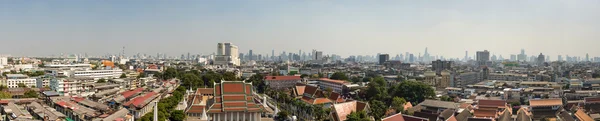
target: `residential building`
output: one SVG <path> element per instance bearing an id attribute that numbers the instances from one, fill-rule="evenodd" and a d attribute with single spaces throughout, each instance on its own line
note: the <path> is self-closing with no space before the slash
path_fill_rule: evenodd
<path id="1" fill-rule="evenodd" d="M 331 107 L 331 111 L 329 115 L 332 121 L 345 121 L 348 115 L 353 112 L 364 111 L 367 113 L 369 113 L 369 107 L 368 103 L 361 102 L 357 101 L 349 101 L 351 102 L 347 102 L 335 104 L 332 106 Z"/>
<path id="2" fill-rule="evenodd" d="M 43 87 L 48 87 L 50 86 L 50 82 L 53 78 L 54 79 L 56 78 L 53 76 L 44 76 L 36 78 L 36 87 L 42 88 Z"/>
<path id="3" fill-rule="evenodd" d="M 124 108 L 128 109 L 131 114 L 133 115 L 135 119 L 141 118 L 143 116 L 147 113 L 152 111 L 154 107 L 157 103 L 154 102 L 158 102 L 160 95 L 160 94 L 153 92 L 149 92 L 147 93 L 132 99 L 124 103 L 123 104 Z"/>
<path id="4" fill-rule="evenodd" d="M 96 80 L 101 79 L 106 79 L 119 78 L 122 73 L 123 75 L 123 71 L 120 69 L 99 70 L 93 70 L 89 69 L 91 70 L 74 70 L 72 73 L 71 77 L 85 77 L 92 78 Z"/>
<path id="5" fill-rule="evenodd" d="M 109 106 L 110 106 L 115 109 L 119 109 L 121 106 L 121 104 L 125 104 L 124 103 L 129 101 L 133 98 L 141 94 L 144 90 L 144 88 L 138 88 L 136 89 L 135 89 L 123 92 L 122 93 L 115 96 L 114 97 L 112 100 L 108 101 Z"/>
<path id="6" fill-rule="evenodd" d="M 28 111 L 37 119 L 44 119 L 48 121 L 62 121 L 66 120 L 66 115 L 57 111 L 57 110 L 49 106 L 35 102 L 31 102 L 31 104 L 27 105 L 28 107 Z"/>
<path id="7" fill-rule="evenodd" d="M 432 69 L 438 74 L 442 74 L 440 73 L 444 70 L 452 70 L 452 63 L 453 63 L 452 61 L 448 61 L 436 60 L 437 61 L 432 61 Z"/>
<path id="8" fill-rule="evenodd" d="M 214 60 L 214 64 L 217 65 L 228 65 L 239 66 L 240 64 L 239 54 L 238 50 L 238 46 L 234 45 L 231 43 L 218 43 L 217 48 L 217 53 Z"/>
<path id="9" fill-rule="evenodd" d="M 426 100 L 420 103 L 416 106 L 414 107 L 420 107 L 420 112 L 424 112 L 429 113 L 438 114 L 447 109 L 458 109 L 458 108 L 460 104 L 458 103 L 450 102 L 446 101 L 432 100 L 426 99 Z"/>
<path id="10" fill-rule="evenodd" d="M 529 100 L 529 102 L 531 113 L 533 116 L 533 120 L 541 120 L 544 118 L 549 118 L 556 117 L 556 116 L 561 109 L 562 109 L 563 103 L 562 99 L 539 99 L 537 100 Z"/>
<path id="11" fill-rule="evenodd" d="M 264 80 L 266 84 L 267 85 L 272 89 L 285 89 L 292 88 L 297 83 L 302 81 L 302 78 L 299 76 L 265 76 Z"/>
<path id="12" fill-rule="evenodd" d="M 379 56 L 379 60 L 378 61 L 380 65 L 382 65 L 387 61 L 389 60 L 389 54 L 380 54 Z"/>
<path id="13" fill-rule="evenodd" d="M 209 106 L 208 112 L 209 120 L 218 121 L 240 120 L 247 121 L 260 121 L 260 114 L 265 111 L 264 107 L 262 105 L 255 103 L 257 102 L 254 98 L 252 87 L 252 83 L 245 83 L 241 81 L 222 81 L 219 83 L 215 83 L 214 90 L 214 103 Z"/>
<path id="14" fill-rule="evenodd" d="M 59 112 L 66 115 L 67 118 L 72 120 L 75 121 L 87 121 L 97 119 L 99 119 L 99 116 L 103 114 L 102 113 L 96 110 L 80 105 L 77 103 L 73 101 L 68 97 L 59 97 L 51 99 L 54 104 L 53 104 L 55 109 Z"/>
<path id="15" fill-rule="evenodd" d="M 340 80 L 335 80 L 327 78 L 318 78 L 320 79 L 315 80 L 319 82 L 318 84 L 321 89 L 325 90 L 329 88 L 333 90 L 333 92 L 344 93 L 345 88 L 346 90 L 346 85 L 352 84 L 351 83 L 346 81 Z"/>
<path id="16" fill-rule="evenodd" d="M 77 77 L 75 78 L 57 78 L 51 79 L 49 85 L 50 89 L 57 92 L 61 95 L 68 96 L 83 96 L 92 95 L 94 92 L 93 87 L 95 83 L 94 79 L 92 78 Z"/>
<path id="17" fill-rule="evenodd" d="M 478 63 L 478 66 L 489 66 L 490 58 L 489 51 L 485 50 L 483 51 L 477 51 L 476 53 L 476 57 L 477 55 L 476 59 Z"/>
<path id="18" fill-rule="evenodd" d="M 17 88 L 20 83 L 24 84 L 28 87 L 36 87 L 36 79 L 32 78 L 30 78 L 26 75 L 22 74 L 7 74 L 6 77 L 6 83 L 8 88 Z"/>
<path id="19" fill-rule="evenodd" d="M 102 121 L 134 121 L 134 119 L 132 115 L 131 115 L 127 109 L 123 108 L 118 111 L 112 114 L 107 117 L 102 119 Z"/>

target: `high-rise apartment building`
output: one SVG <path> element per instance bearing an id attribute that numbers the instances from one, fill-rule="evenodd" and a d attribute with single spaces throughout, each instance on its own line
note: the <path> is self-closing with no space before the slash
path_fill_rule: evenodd
<path id="1" fill-rule="evenodd" d="M 232 44 L 233 43 L 218 43 L 217 55 L 215 56 L 214 63 L 216 65 L 229 65 L 238 66 L 240 65 L 240 61 L 238 55 L 238 48 L 237 46 Z"/>
<path id="2" fill-rule="evenodd" d="M 389 60 L 389 54 L 379 54 L 379 64 L 381 65 L 387 61 Z"/>
<path id="3" fill-rule="evenodd" d="M 485 50 L 483 51 L 477 51 L 476 54 L 477 58 L 476 56 L 477 59 L 476 59 L 478 63 L 479 67 L 480 66 L 486 65 L 489 66 L 488 61 L 489 63 L 490 58 L 489 51 Z"/>
<path id="4" fill-rule="evenodd" d="M 542 66 L 545 61 L 545 57 L 541 52 L 537 58 L 537 62 L 538 66 Z"/>

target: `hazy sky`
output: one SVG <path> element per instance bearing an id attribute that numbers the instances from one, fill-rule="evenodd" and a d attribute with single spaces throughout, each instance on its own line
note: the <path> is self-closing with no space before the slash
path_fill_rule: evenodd
<path id="1" fill-rule="evenodd" d="M 0 54 L 25 55 L 47 55 L 65 53 L 86 53 L 93 55 L 115 54 L 121 51 L 122 46 L 126 46 L 126 54 L 143 53 L 154 55 L 159 52 L 175 56 L 189 52 L 193 54 L 209 54 L 215 52 L 217 42 L 231 42 L 239 46 L 240 52 L 247 53 L 250 48 L 256 53 L 269 54 L 273 48 L 278 54 L 282 51 L 298 53 L 299 48 L 307 52 L 313 49 L 322 50 L 326 54 L 336 53 L 343 56 L 354 55 L 374 55 L 378 53 L 388 53 L 394 56 L 408 51 L 417 54 L 428 47 L 431 54 L 463 58 L 466 50 L 472 57 L 477 50 L 488 50 L 495 54 L 502 54 L 504 58 L 509 58 L 509 54 L 519 53 L 521 48 L 525 48 L 528 55 L 543 53 L 549 55 L 554 60 L 558 54 L 583 56 L 588 53 L 592 56 L 600 56 L 600 1 L 596 0 L 484 0 L 453 1 L 443 0 L 412 0 L 408 1 L 394 0 L 387 1 L 343 0 L 339 1 L 319 0 L 221 0 L 217 1 L 201 0 L 182 1 L 178 0 L 97 0 L 34 1 L 24 0 L 1 0 L 0 7 Z"/>

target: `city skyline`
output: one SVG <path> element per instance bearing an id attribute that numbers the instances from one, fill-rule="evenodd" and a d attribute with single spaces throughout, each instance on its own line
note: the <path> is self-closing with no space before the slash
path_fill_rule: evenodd
<path id="1" fill-rule="evenodd" d="M 422 1 L 386 1 L 366 3 L 355 1 L 316 1 L 268 2 L 242 1 L 238 2 L 192 1 L 169 2 L 159 1 L 120 1 L 79 1 L 75 2 L 19 1 L 2 1 L 0 18 L 0 39 L 7 45 L 27 45 L 31 47 L 7 46 L 0 48 L 1 54 L 8 54 L 18 56 L 44 56 L 75 53 L 95 55 L 115 54 L 120 53 L 123 46 L 127 47 L 125 55 L 164 53 L 175 56 L 188 53 L 197 54 L 210 54 L 215 53 L 217 42 L 230 42 L 239 46 L 239 51 L 245 53 L 251 49 L 256 56 L 270 54 L 273 49 L 277 53 L 316 50 L 323 51 L 325 55 L 336 54 L 345 57 L 352 55 L 374 55 L 378 53 L 386 53 L 392 56 L 409 52 L 418 56 L 428 46 L 430 55 L 439 55 L 448 58 L 463 58 L 466 50 L 473 56 L 476 51 L 489 50 L 491 55 L 501 55 L 507 60 L 511 54 L 519 54 L 519 50 L 525 48 L 527 56 L 542 53 L 556 60 L 558 55 L 585 57 L 587 53 L 591 57 L 600 56 L 600 51 L 593 46 L 600 44 L 599 25 L 596 21 L 600 20 L 600 8 L 596 7 L 600 1 L 553 1 L 535 2 L 529 1 L 507 2 L 459 1 L 426 2 Z"/>

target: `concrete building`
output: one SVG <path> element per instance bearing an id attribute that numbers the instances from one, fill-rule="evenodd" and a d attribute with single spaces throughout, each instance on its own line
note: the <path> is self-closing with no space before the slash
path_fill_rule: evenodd
<path id="1" fill-rule="evenodd" d="M 537 62 L 536 60 L 538 66 L 543 66 L 543 65 L 545 61 L 545 57 L 541 52 L 537 58 Z"/>
<path id="2" fill-rule="evenodd" d="M 122 73 L 123 75 L 123 70 L 119 69 L 101 70 L 94 70 L 89 69 L 89 70 L 73 70 L 70 77 L 83 77 L 92 78 L 96 80 L 101 79 L 106 79 L 119 78 Z"/>
<path id="3" fill-rule="evenodd" d="M 327 78 L 320 78 L 315 81 L 317 81 L 320 88 L 324 90 L 328 89 L 326 88 L 330 88 L 334 91 L 332 92 L 344 93 L 344 89 L 347 87 L 345 86 L 351 84 L 352 83 L 341 80 L 334 80 Z"/>
<path id="4" fill-rule="evenodd" d="M 380 59 L 378 61 L 380 65 L 382 65 L 387 61 L 389 60 L 389 54 L 380 54 L 378 59 Z"/>
<path id="5" fill-rule="evenodd" d="M 7 74 L 6 77 L 7 78 L 5 84 L 6 84 L 8 88 L 17 88 L 19 83 L 23 83 L 24 84 L 28 87 L 36 87 L 36 79 L 32 78 L 30 78 L 26 75 L 20 74 Z"/>
<path id="6" fill-rule="evenodd" d="M 133 118 L 138 119 L 140 118 L 147 113 L 152 111 L 153 108 L 155 104 L 154 102 L 158 101 L 160 99 L 157 97 L 161 96 L 157 93 L 153 92 L 149 92 L 147 93 L 132 99 L 125 103 L 123 103 L 123 106 L 130 111 L 128 112 L 130 113 L 135 117 Z"/>
<path id="7" fill-rule="evenodd" d="M 240 64 L 239 54 L 238 50 L 238 46 L 234 45 L 231 43 L 218 43 L 217 49 L 217 53 L 214 60 L 214 64 L 217 65 L 228 65 L 239 66 Z"/>
<path id="8" fill-rule="evenodd" d="M 440 73 L 444 70 L 451 70 L 452 68 L 452 61 L 448 61 L 436 60 L 437 61 L 432 61 L 432 70 L 433 70 L 438 74 L 442 74 Z"/>
<path id="9" fill-rule="evenodd" d="M 263 106 L 255 103 L 254 96 L 252 90 L 252 84 L 239 81 L 221 81 L 221 83 L 215 83 L 214 94 L 214 103 L 209 106 L 208 112 L 209 120 L 216 121 L 229 121 L 233 120 L 252 121 L 260 121 L 260 114 L 265 111 Z"/>
<path id="10" fill-rule="evenodd" d="M 478 65 L 479 66 L 488 66 L 491 64 L 487 64 L 490 62 L 490 58 L 489 51 L 485 50 L 483 51 L 477 51 L 476 54 L 477 57 L 476 58 Z"/>
<path id="11" fill-rule="evenodd" d="M 267 85 L 271 88 L 274 89 L 285 89 L 290 88 L 295 86 L 295 84 L 302 81 L 302 77 L 301 79 L 300 76 L 266 76 L 264 80 Z"/>
<path id="12" fill-rule="evenodd" d="M 60 95 L 69 96 L 85 96 L 92 95 L 94 92 L 93 88 L 95 83 L 95 81 L 91 78 L 87 78 L 78 77 L 74 78 L 57 78 L 51 79 L 49 85 L 50 89 L 60 94 Z"/>
<path id="13" fill-rule="evenodd" d="M 0 57 L 0 68 L 4 68 L 7 64 L 8 66 L 8 62 L 7 59 L 8 61 L 7 57 Z"/>

